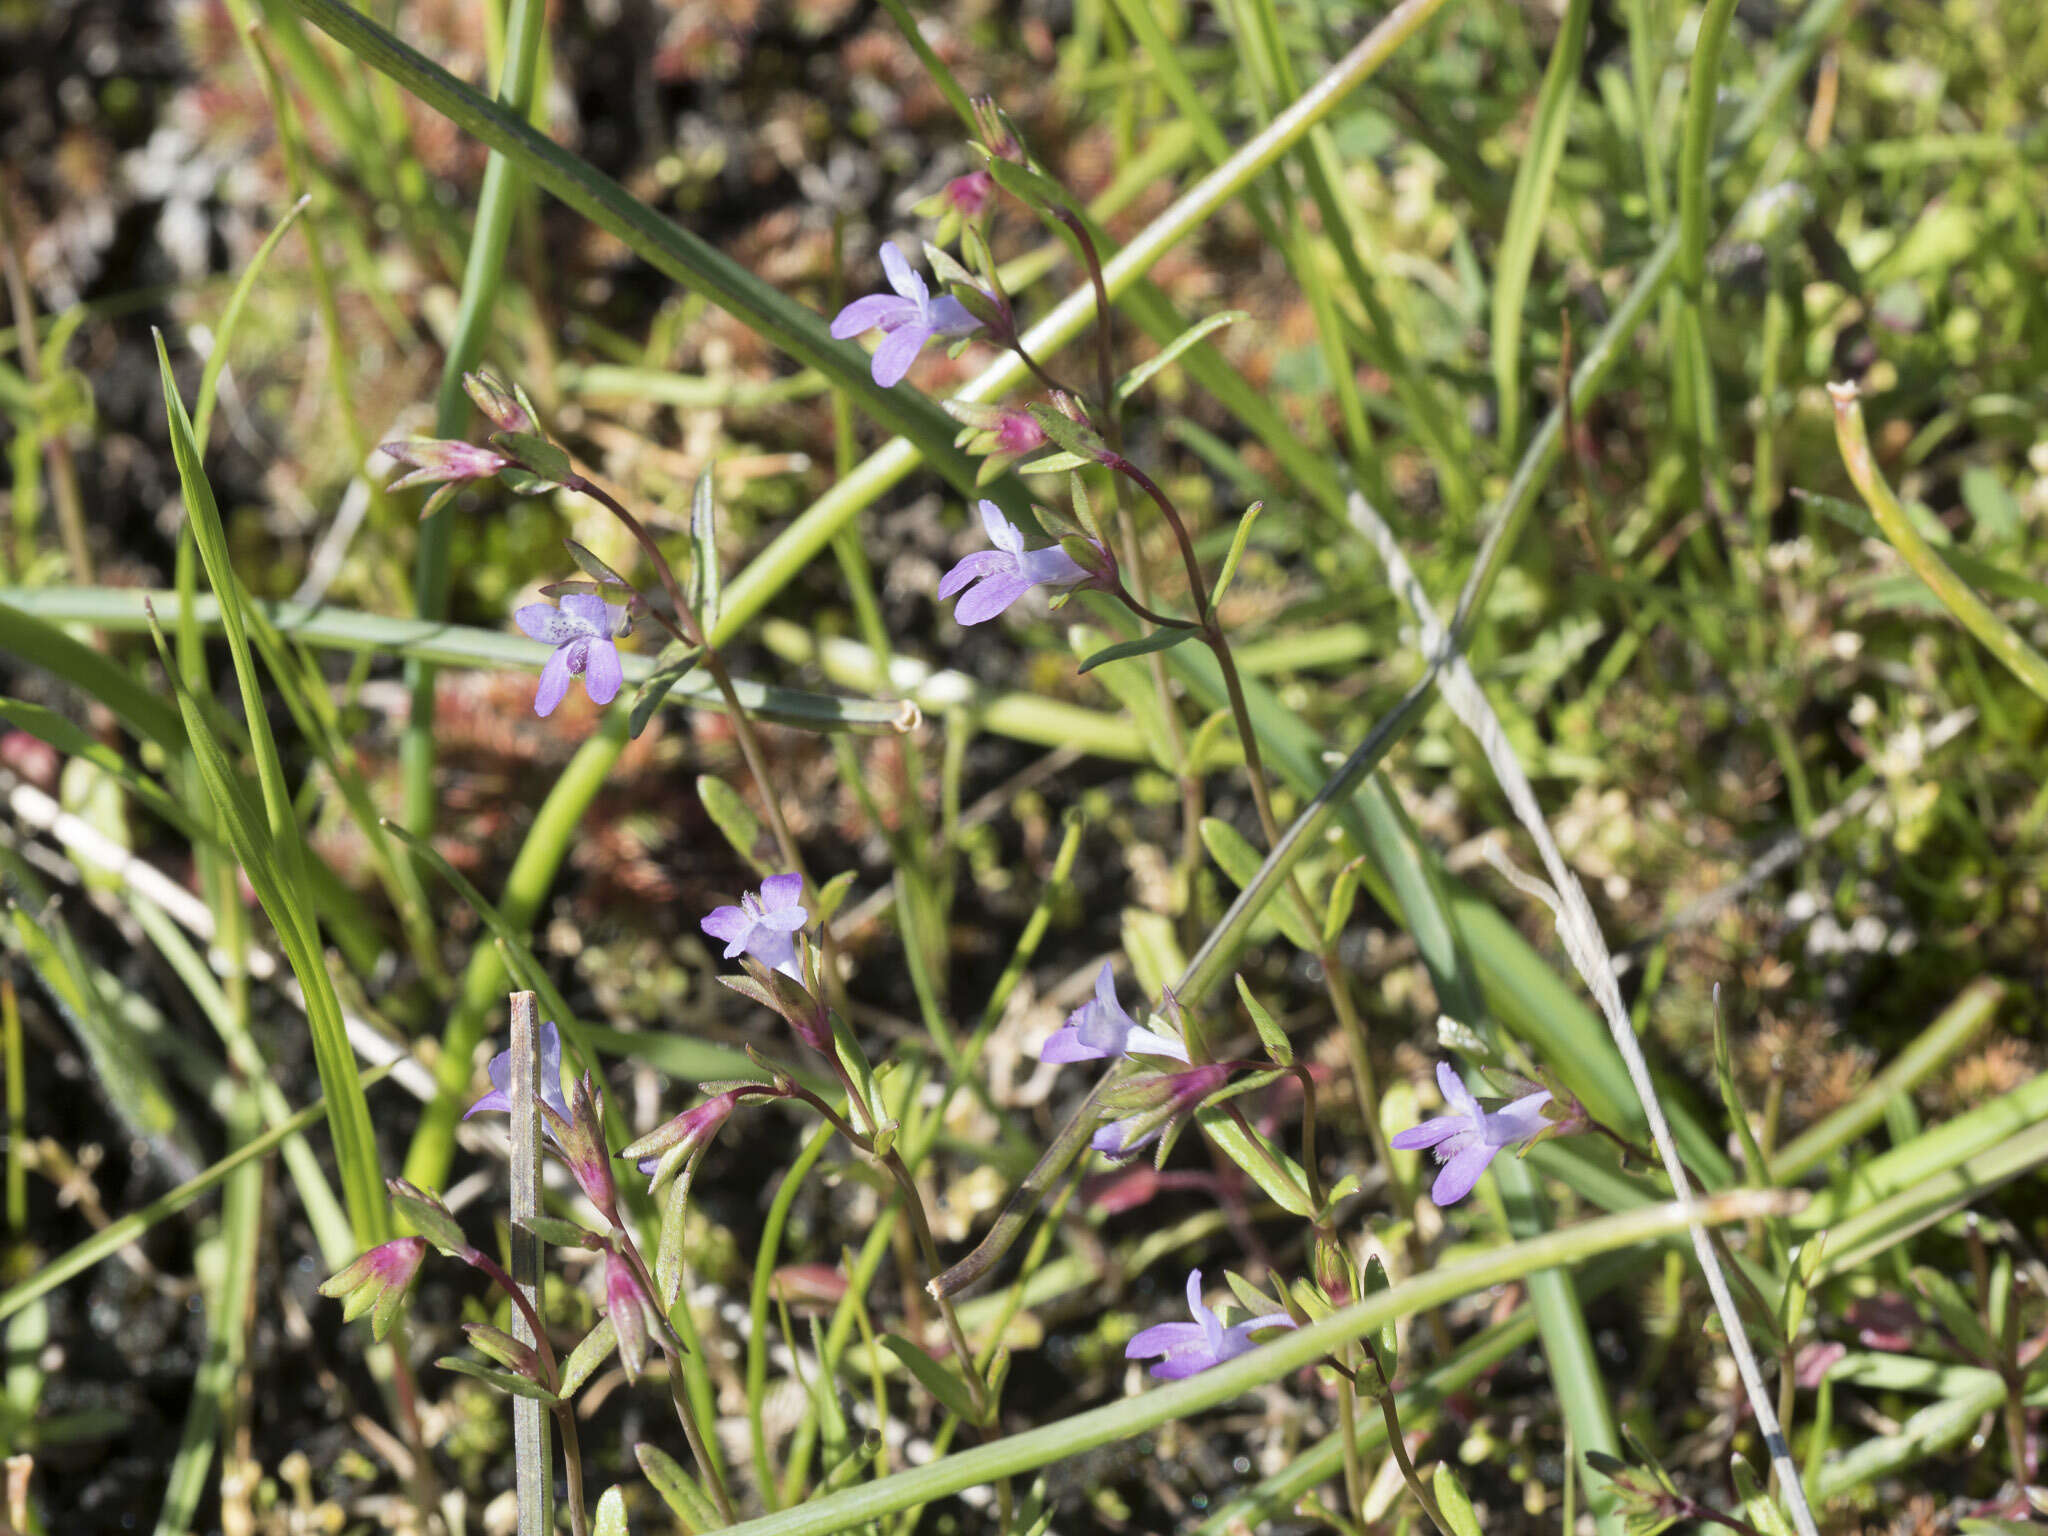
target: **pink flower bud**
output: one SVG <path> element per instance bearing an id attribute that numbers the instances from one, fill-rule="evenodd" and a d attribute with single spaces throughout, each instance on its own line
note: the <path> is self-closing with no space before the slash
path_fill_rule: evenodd
<path id="1" fill-rule="evenodd" d="M 616 1333 L 620 1359 L 630 1381 L 636 1381 L 648 1358 L 649 1332 L 645 1308 L 651 1304 L 632 1266 L 616 1252 L 607 1252 L 605 1263 L 606 1310 Z"/>
<path id="2" fill-rule="evenodd" d="M 995 184 L 992 176 L 986 170 L 972 172 L 955 178 L 946 185 L 943 195 L 949 205 L 967 218 L 979 218 L 992 200 Z"/>

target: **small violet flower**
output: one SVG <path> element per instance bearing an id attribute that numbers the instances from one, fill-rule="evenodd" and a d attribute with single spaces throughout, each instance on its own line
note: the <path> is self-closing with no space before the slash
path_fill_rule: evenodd
<path id="1" fill-rule="evenodd" d="M 615 639 L 626 631 L 626 609 L 615 608 L 595 593 L 573 593 L 562 596 L 559 607 L 546 603 L 527 604 L 516 611 L 515 620 L 526 636 L 557 647 L 542 671 L 534 702 L 535 713 L 546 718 L 566 696 L 572 676 L 582 676 L 591 702 L 602 707 L 616 696 L 623 682 L 622 666 Z"/>
<path id="2" fill-rule="evenodd" d="M 1117 1001 L 1111 964 L 1105 961 L 1098 976 L 1093 999 L 1069 1015 L 1066 1024 L 1045 1041 L 1040 1050 L 1040 1060 L 1055 1063 L 1108 1059 L 1124 1055 L 1143 1055 L 1165 1057 L 1185 1063 L 1190 1060 L 1185 1046 L 1181 1042 L 1138 1025 Z"/>
<path id="3" fill-rule="evenodd" d="M 721 906 L 700 921 L 702 932 L 725 943 L 723 958 L 732 959 L 746 953 L 770 968 L 801 982 L 796 960 L 794 935 L 806 926 L 809 914 L 801 904 L 803 882 L 801 875 L 790 873 L 766 878 L 758 892 L 745 892 L 739 905 Z"/>
<path id="4" fill-rule="evenodd" d="M 852 301 L 831 322 L 831 336 L 843 340 L 877 328 L 885 334 L 870 363 L 874 383 L 886 389 L 900 382 L 923 347 L 934 337 L 963 337 L 980 328 L 980 324 L 955 297 L 943 294 L 933 299 L 926 283 L 892 242 L 880 246 L 880 260 L 894 294 L 871 294 Z"/>
<path id="5" fill-rule="evenodd" d="M 1203 1304 L 1200 1270 L 1190 1272 L 1186 1295 L 1193 1322 L 1168 1322 L 1147 1328 L 1132 1338 L 1126 1346 L 1126 1359 L 1160 1358 L 1149 1370 L 1154 1378 L 1171 1381 L 1184 1379 L 1257 1348 L 1251 1334 L 1268 1328 L 1295 1328 L 1294 1320 L 1284 1313 L 1252 1318 L 1225 1329 L 1216 1313 Z"/>
<path id="6" fill-rule="evenodd" d="M 1440 1062 L 1436 1069 L 1438 1084 L 1452 1113 L 1426 1121 L 1391 1138 L 1391 1146 L 1405 1150 L 1431 1148 L 1442 1167 L 1434 1183 L 1430 1197 L 1441 1208 L 1466 1198 L 1500 1150 L 1534 1138 L 1547 1124 L 1542 1112 L 1553 1096 L 1546 1090 L 1528 1094 L 1491 1113 L 1483 1111 L 1450 1064 Z"/>
<path id="7" fill-rule="evenodd" d="M 963 626 L 981 623 L 998 616 L 1029 590 L 1041 585 L 1068 592 L 1098 578 L 1057 544 L 1040 550 L 1025 550 L 1021 532 L 1005 518 L 994 502 L 982 499 L 977 506 L 994 549 L 969 554 L 943 576 L 936 593 L 941 601 L 963 592 L 954 615 Z"/>
<path id="8" fill-rule="evenodd" d="M 558 1127 L 567 1127 L 572 1117 L 572 1112 L 562 1088 L 560 1031 L 552 1021 L 542 1023 L 538 1036 L 540 1105 L 543 1129 L 554 1140 Z M 464 1119 L 491 1112 L 512 1112 L 511 1085 L 512 1054 L 509 1049 L 495 1056 L 489 1064 L 488 1073 L 493 1088 L 465 1110 Z"/>

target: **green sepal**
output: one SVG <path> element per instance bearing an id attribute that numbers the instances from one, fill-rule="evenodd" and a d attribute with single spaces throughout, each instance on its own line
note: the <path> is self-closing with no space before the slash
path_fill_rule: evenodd
<path id="1" fill-rule="evenodd" d="M 496 432 L 488 440 L 490 445 L 516 462 L 518 467 L 550 487 L 563 485 L 574 477 L 573 466 L 566 452 L 546 438 L 534 433 Z"/>
<path id="2" fill-rule="evenodd" d="M 1021 463 L 1017 467 L 1019 474 L 1061 473 L 1099 464 L 1099 460 L 1094 455 L 1084 455 L 1062 450 L 1040 458 Z"/>
<path id="3" fill-rule="evenodd" d="M 564 545 L 573 562 L 602 589 L 611 588 L 623 594 L 633 592 L 632 588 L 621 575 L 594 553 L 574 539 L 564 539 Z"/>
<path id="4" fill-rule="evenodd" d="M 1287 1311 L 1286 1306 L 1268 1295 L 1244 1277 L 1231 1270 L 1224 1270 L 1224 1279 L 1236 1298 L 1250 1315 L 1266 1315 Z"/>

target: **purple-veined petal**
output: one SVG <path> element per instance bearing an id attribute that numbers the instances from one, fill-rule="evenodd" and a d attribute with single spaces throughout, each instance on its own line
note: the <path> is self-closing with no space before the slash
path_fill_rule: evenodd
<path id="1" fill-rule="evenodd" d="M 568 593 L 559 600 L 561 608 L 575 626 L 578 634 L 592 638 L 609 639 L 614 632 L 614 610 L 601 595 L 593 593 Z"/>
<path id="2" fill-rule="evenodd" d="M 1031 583 L 1021 575 L 997 574 L 982 580 L 963 595 L 956 607 L 955 616 L 958 623 L 967 627 L 995 618 L 1030 590 Z"/>
<path id="3" fill-rule="evenodd" d="M 1433 1185 L 1431 1195 L 1433 1202 L 1441 1208 L 1455 1203 L 1469 1195 L 1499 1149 L 1476 1142 L 1461 1149 L 1444 1164 Z"/>
<path id="4" fill-rule="evenodd" d="M 981 328 L 981 323 L 951 294 L 943 294 L 932 300 L 925 313 L 926 322 L 936 334 L 952 337 L 969 335 Z"/>
<path id="5" fill-rule="evenodd" d="M 835 339 L 846 340 L 873 329 L 891 328 L 916 315 L 915 307 L 903 299 L 890 294 L 871 294 L 854 300 L 844 307 L 831 323 L 830 332 Z"/>
<path id="6" fill-rule="evenodd" d="M 530 638 L 552 645 L 561 645 L 582 632 L 569 616 L 553 604 L 542 602 L 522 606 L 514 614 L 515 624 Z"/>
<path id="7" fill-rule="evenodd" d="M 936 596 L 941 601 L 950 599 L 970 583 L 998 573 L 1015 569 L 1014 557 L 1001 550 L 981 550 L 967 555 L 945 574 L 938 585 Z"/>
<path id="8" fill-rule="evenodd" d="M 609 704 L 618 693 L 623 681 L 622 664 L 617 645 L 609 640 L 592 639 L 589 643 L 584 675 L 587 694 L 593 703 L 600 706 Z"/>
<path id="9" fill-rule="evenodd" d="M 1463 1117 L 1446 1116 L 1433 1118 L 1401 1132 L 1390 1139 L 1390 1146 L 1403 1150 L 1419 1150 L 1433 1147 L 1461 1131 L 1469 1128 Z"/>
<path id="10" fill-rule="evenodd" d="M 885 388 L 892 387 L 901 381 L 930 337 L 930 330 L 921 323 L 904 325 L 887 333 L 873 355 L 871 362 L 871 375 L 875 383 Z"/>
<path id="11" fill-rule="evenodd" d="M 886 278 L 895 292 L 914 303 L 921 312 L 926 310 L 930 292 L 927 285 L 900 250 L 893 242 L 884 242 L 879 251 L 879 257 Z"/>
<path id="12" fill-rule="evenodd" d="M 552 713 L 566 695 L 571 682 L 571 667 L 570 646 L 559 648 L 550 656 L 541 673 L 533 706 L 537 715 L 544 718 Z"/>

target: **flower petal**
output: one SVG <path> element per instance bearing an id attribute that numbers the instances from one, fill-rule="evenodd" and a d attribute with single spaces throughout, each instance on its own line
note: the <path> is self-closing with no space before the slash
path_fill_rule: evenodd
<path id="1" fill-rule="evenodd" d="M 928 311 L 929 288 L 894 242 L 886 242 L 880 247 L 879 256 L 886 278 L 895 292 L 916 305 L 921 314 Z"/>
<path id="2" fill-rule="evenodd" d="M 936 334 L 951 337 L 970 335 L 981 328 L 981 323 L 960 301 L 949 294 L 943 294 L 932 300 L 925 313 L 926 322 Z"/>
<path id="3" fill-rule="evenodd" d="M 506 1091 L 495 1088 L 480 1098 L 466 1110 L 463 1117 L 465 1120 L 481 1113 L 496 1112 L 509 1113 L 511 1107 L 509 1095 Z"/>
<path id="4" fill-rule="evenodd" d="M 1511 1145 L 1535 1136 L 1544 1128 L 1546 1121 L 1542 1112 L 1552 1097 L 1548 1090 L 1541 1090 L 1515 1100 L 1500 1110 L 1486 1117 L 1485 1139 L 1497 1146 Z"/>
<path id="5" fill-rule="evenodd" d="M 1092 1046 L 1083 1040 L 1080 1029 L 1070 1022 L 1057 1030 L 1040 1046 L 1039 1059 L 1044 1063 L 1065 1064 L 1082 1061 L 1105 1059 L 1110 1054 Z"/>
<path id="6" fill-rule="evenodd" d="M 1186 1063 L 1191 1059 L 1183 1043 L 1141 1026 L 1133 1025 L 1125 1039 L 1124 1054 L 1159 1056 Z"/>
<path id="7" fill-rule="evenodd" d="M 870 294 L 854 300 L 844 307 L 831 323 L 830 333 L 835 339 L 846 340 L 870 330 L 885 327 L 891 328 L 916 315 L 915 307 L 899 297 L 888 294 Z"/>
<path id="8" fill-rule="evenodd" d="M 803 890 L 803 876 L 792 872 L 766 877 L 759 888 L 763 907 L 768 911 L 793 910 L 802 915 L 801 901 Z"/>
<path id="9" fill-rule="evenodd" d="M 906 375 L 921 349 L 930 338 L 930 331 L 921 323 L 904 325 L 888 333 L 871 358 L 871 376 L 876 384 L 885 388 L 893 387 Z"/>
<path id="10" fill-rule="evenodd" d="M 536 715 L 544 718 L 552 713 L 566 695 L 571 679 L 571 660 L 568 646 L 555 650 L 543 668 L 534 701 Z"/>
<path id="11" fill-rule="evenodd" d="M 1013 556 L 1021 556 L 1023 549 L 1022 535 L 1018 529 L 1008 521 L 997 504 L 993 500 L 982 499 L 976 505 L 987 536 L 994 547 Z"/>
<path id="12" fill-rule="evenodd" d="M 1001 550 L 982 550 L 969 554 L 945 573 L 938 586 L 935 596 L 941 601 L 949 599 L 972 582 L 1003 571 L 1015 570 L 1014 558 Z"/>
<path id="13" fill-rule="evenodd" d="M 970 626 L 995 618 L 1030 590 L 1031 583 L 1019 574 L 998 574 L 981 581 L 962 596 L 955 610 L 955 618 L 962 626 Z"/>
<path id="14" fill-rule="evenodd" d="M 1460 1149 L 1442 1168 L 1432 1187 L 1431 1198 L 1440 1209 L 1453 1204 L 1469 1195 L 1499 1149 L 1478 1142 Z"/>
<path id="15" fill-rule="evenodd" d="M 1433 1147 L 1462 1130 L 1469 1129 L 1463 1117 L 1445 1116 L 1430 1119 L 1397 1134 L 1390 1139 L 1390 1146 L 1403 1150 L 1419 1150 Z"/>
<path id="16" fill-rule="evenodd" d="M 614 633 L 614 611 L 602 595 L 594 593 L 568 593 L 559 600 L 561 608 L 575 626 L 578 634 L 592 638 L 609 639 Z"/>
<path id="17" fill-rule="evenodd" d="M 523 606 L 514 613 L 515 624 L 530 638 L 552 645 L 564 644 L 581 632 L 567 615 L 553 604 L 542 602 Z"/>
<path id="18" fill-rule="evenodd" d="M 1480 1113 L 1478 1104 L 1454 1068 L 1447 1062 L 1439 1061 L 1436 1066 L 1437 1081 L 1447 1105 L 1459 1114 L 1477 1119 Z"/>
<path id="19" fill-rule="evenodd" d="M 594 639 L 589 642 L 584 673 L 586 691 L 592 702 L 600 707 L 609 704 L 619 692 L 623 679 L 622 663 L 616 644 L 607 639 Z"/>
<path id="20" fill-rule="evenodd" d="M 1201 1346 L 1204 1334 L 1198 1324 L 1186 1322 L 1167 1322 L 1154 1325 L 1133 1336 L 1126 1345 L 1125 1354 L 1126 1359 L 1140 1359 Z"/>

